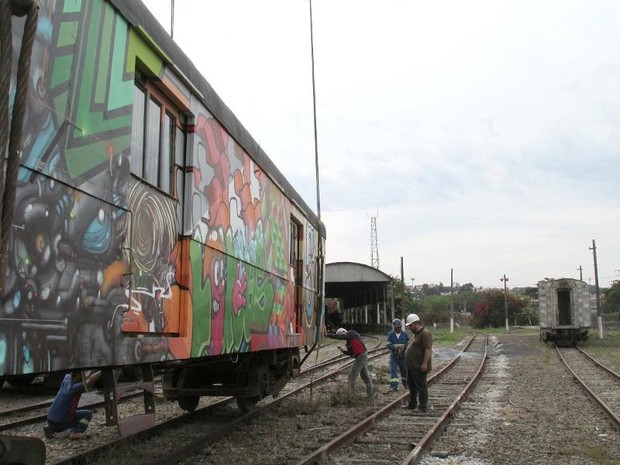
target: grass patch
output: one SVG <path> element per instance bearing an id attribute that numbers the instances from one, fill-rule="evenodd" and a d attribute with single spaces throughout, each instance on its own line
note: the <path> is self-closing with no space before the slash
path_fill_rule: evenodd
<path id="1" fill-rule="evenodd" d="M 592 446 L 587 445 L 577 450 L 573 448 L 560 450 L 559 453 L 560 455 L 573 457 L 577 456 L 586 458 L 596 463 L 603 465 L 613 465 L 617 462 L 611 461 L 608 457 L 609 452 L 607 447 L 603 446 Z"/>
<path id="2" fill-rule="evenodd" d="M 300 399 L 296 402 L 292 402 L 288 405 L 286 410 L 288 414 L 292 414 L 292 416 L 301 415 L 308 415 L 317 412 L 321 407 L 323 403 L 322 399 L 317 396 L 309 399 Z"/>
<path id="3" fill-rule="evenodd" d="M 332 407 L 336 407 L 340 406 L 345 407 L 362 407 L 367 405 L 368 401 L 367 397 L 358 395 L 355 393 L 350 393 L 347 387 L 338 387 L 330 393 L 330 403 Z"/>

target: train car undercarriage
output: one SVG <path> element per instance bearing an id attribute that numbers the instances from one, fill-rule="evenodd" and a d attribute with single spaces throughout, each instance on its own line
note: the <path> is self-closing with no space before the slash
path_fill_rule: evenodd
<path id="1" fill-rule="evenodd" d="M 586 341 L 588 337 L 588 329 L 570 327 L 572 328 L 565 328 L 543 329 L 540 336 L 544 342 L 551 342 L 560 347 L 576 346 L 580 342 Z"/>
<path id="2" fill-rule="evenodd" d="M 234 396 L 241 411 L 252 410 L 258 401 L 270 395 L 275 397 L 300 367 L 299 348 L 288 349 L 232 354 L 183 362 L 165 367 L 162 377 L 163 394 L 166 398 L 177 401 L 182 409 L 189 411 L 195 410 L 201 396 Z"/>

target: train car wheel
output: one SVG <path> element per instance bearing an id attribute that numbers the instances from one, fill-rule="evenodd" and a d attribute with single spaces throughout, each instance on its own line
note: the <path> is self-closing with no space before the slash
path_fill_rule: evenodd
<path id="1" fill-rule="evenodd" d="M 255 410 L 257 402 L 260 400 L 258 396 L 252 397 L 236 397 L 236 401 L 239 408 L 241 412 L 246 413 Z"/>
<path id="2" fill-rule="evenodd" d="M 200 396 L 183 396 L 178 398 L 178 403 L 181 409 L 190 412 L 194 412 L 197 407 L 199 402 Z"/>

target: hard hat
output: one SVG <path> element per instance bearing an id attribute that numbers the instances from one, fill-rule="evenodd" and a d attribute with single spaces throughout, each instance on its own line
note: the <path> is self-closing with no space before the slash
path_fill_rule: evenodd
<path id="1" fill-rule="evenodd" d="M 401 327 L 402 325 L 401 319 L 397 318 L 393 320 L 392 325 L 395 327 Z"/>
<path id="2" fill-rule="evenodd" d="M 406 326 L 408 326 L 412 324 L 413 323 L 420 321 L 420 319 L 417 314 L 412 313 L 408 315 L 406 319 Z"/>
<path id="3" fill-rule="evenodd" d="M 336 331 L 336 335 L 345 335 L 347 332 L 348 331 L 344 328 L 340 328 Z"/>

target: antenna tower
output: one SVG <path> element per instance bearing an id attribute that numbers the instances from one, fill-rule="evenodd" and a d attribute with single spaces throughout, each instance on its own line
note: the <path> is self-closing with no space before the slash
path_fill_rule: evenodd
<path id="1" fill-rule="evenodd" d="M 377 228 L 376 223 L 377 217 L 371 217 L 371 266 L 379 270 L 379 260 L 378 241 Z"/>

